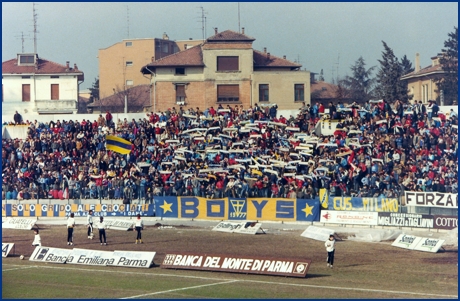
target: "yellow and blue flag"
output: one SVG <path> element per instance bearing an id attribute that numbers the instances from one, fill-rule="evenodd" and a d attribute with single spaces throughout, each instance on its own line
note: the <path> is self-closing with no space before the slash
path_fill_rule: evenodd
<path id="1" fill-rule="evenodd" d="M 129 154 L 131 151 L 132 147 L 132 143 L 124 139 L 120 138 L 116 136 L 107 135 L 106 138 L 106 148 L 107 150 L 111 150 L 118 153 L 125 154 Z"/>
<path id="2" fill-rule="evenodd" d="M 319 192 L 319 196 L 322 209 L 323 208 L 328 209 L 328 205 L 329 201 L 328 196 L 328 191 L 324 188 L 320 188 Z"/>

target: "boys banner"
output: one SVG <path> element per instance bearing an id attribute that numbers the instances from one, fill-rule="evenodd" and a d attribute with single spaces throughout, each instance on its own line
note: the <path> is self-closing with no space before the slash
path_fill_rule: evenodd
<path id="1" fill-rule="evenodd" d="M 140 205 L 130 204 L 80 204 L 82 205 L 74 204 L 56 204 L 52 205 L 42 204 L 2 204 L 2 217 L 64 217 L 69 216 L 71 212 L 77 217 L 86 216 L 89 210 L 93 210 L 95 216 L 135 216 L 140 213 L 143 216 L 154 216 L 154 204 L 148 204 Z"/>
<path id="2" fill-rule="evenodd" d="M 295 199 L 261 198 L 236 199 L 232 198 L 211 199 L 196 197 L 154 197 L 157 217 L 172 218 L 188 218 L 210 220 L 234 220 L 283 221 L 319 221 L 319 200 Z"/>
<path id="3" fill-rule="evenodd" d="M 407 206 L 435 207 L 444 208 L 458 208 L 458 194 L 447 193 L 433 192 L 417 192 L 405 191 L 405 201 Z"/>
<path id="4" fill-rule="evenodd" d="M 347 211 L 355 211 L 378 212 L 399 212 L 399 206 L 398 199 L 394 198 L 372 198 L 350 197 L 333 197 L 329 196 L 329 205 L 328 210 Z"/>

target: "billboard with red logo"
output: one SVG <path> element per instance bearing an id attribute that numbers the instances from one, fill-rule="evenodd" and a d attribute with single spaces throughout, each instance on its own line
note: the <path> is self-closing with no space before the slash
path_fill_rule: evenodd
<path id="1" fill-rule="evenodd" d="M 320 212 L 320 222 L 328 223 L 343 224 L 368 225 L 377 225 L 378 221 L 378 212 L 373 212 L 351 211 L 337 211 L 325 210 Z"/>

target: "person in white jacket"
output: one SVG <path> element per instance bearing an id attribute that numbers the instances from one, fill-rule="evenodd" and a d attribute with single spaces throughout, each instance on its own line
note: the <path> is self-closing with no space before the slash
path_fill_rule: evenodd
<path id="1" fill-rule="evenodd" d="M 41 239 L 39 234 L 39 230 L 38 229 L 34 229 L 34 241 L 32 242 L 32 246 L 41 246 Z"/>
<path id="2" fill-rule="evenodd" d="M 138 242 L 142 244 L 143 243 L 142 241 L 141 230 L 143 230 L 144 226 L 143 221 L 140 214 L 137 214 L 137 218 L 134 223 L 134 227 L 137 232 L 137 235 L 135 243 L 136 245 Z"/>
<path id="3" fill-rule="evenodd" d="M 325 245 L 327 253 L 327 267 L 333 268 L 334 259 L 335 245 L 336 240 L 335 239 L 334 235 L 330 234 L 329 238 L 325 243 Z"/>

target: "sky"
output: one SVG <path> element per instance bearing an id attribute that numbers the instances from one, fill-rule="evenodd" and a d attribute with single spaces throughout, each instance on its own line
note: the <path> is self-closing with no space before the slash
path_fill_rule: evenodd
<path id="1" fill-rule="evenodd" d="M 422 68 L 431 64 L 430 58 L 441 51 L 450 33 L 458 23 L 458 3 L 454 2 L 378 2 L 319 2 L 313 3 L 303 2 L 132 2 L 40 2 L 35 4 L 37 48 L 39 57 L 64 65 L 69 60 L 72 67 L 75 62 L 85 75 L 85 80 L 80 86 L 83 90 L 91 87 L 98 74 L 98 51 L 128 38 L 161 38 L 165 31 L 171 40 L 202 39 L 204 31 L 206 38 L 212 36 L 216 27 L 218 31 L 231 30 L 238 32 L 244 27 L 245 34 L 256 39 L 253 44 L 254 49 L 262 51 L 265 46 L 272 55 L 281 57 L 286 54 L 287 59 L 301 64 L 303 69 L 316 73 L 322 72 L 327 83 L 351 74 L 350 68 L 362 55 L 367 67 L 377 66 L 373 74 L 377 72 L 383 49 L 383 40 L 400 60 L 405 54 L 415 67 L 415 54 L 420 53 L 420 64 Z M 13 59 L 24 48 L 25 53 L 34 53 L 34 16 L 32 2 L 2 2 L 2 61 Z"/>

